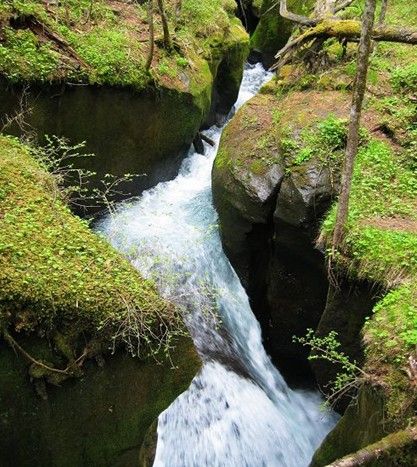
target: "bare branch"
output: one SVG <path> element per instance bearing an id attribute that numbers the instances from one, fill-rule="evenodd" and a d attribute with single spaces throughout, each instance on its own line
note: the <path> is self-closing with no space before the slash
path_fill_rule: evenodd
<path id="1" fill-rule="evenodd" d="M 280 0 L 280 8 L 279 12 L 282 17 L 294 22 L 301 24 L 305 26 L 313 26 L 317 25 L 318 21 L 318 19 L 314 19 L 292 13 L 292 12 L 288 11 L 287 4 L 287 0 Z"/>
<path id="2" fill-rule="evenodd" d="M 351 5 L 354 1 L 355 0 L 345 0 L 339 4 L 336 4 L 335 11 L 333 12 L 337 13 L 341 11 Z"/>

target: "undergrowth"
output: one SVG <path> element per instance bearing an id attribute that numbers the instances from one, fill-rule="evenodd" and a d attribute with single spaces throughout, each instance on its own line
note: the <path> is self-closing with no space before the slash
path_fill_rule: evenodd
<path id="1" fill-rule="evenodd" d="M 51 83 L 65 81 L 103 85 L 129 86 L 141 90 L 153 81 L 159 81 L 158 67 L 162 67 L 162 74 L 178 81 L 185 68 L 192 79 L 196 71 L 194 64 L 198 62 L 199 56 L 210 59 L 215 48 L 227 42 L 233 34 L 233 25 L 237 24 L 234 15 L 235 4 L 233 0 L 183 0 L 180 10 L 175 0 L 165 0 L 170 32 L 174 41 L 174 49 L 167 53 L 162 46 L 162 27 L 160 17 L 155 10 L 156 46 L 153 66 L 149 73 L 145 70 L 149 37 L 146 4 L 124 1 L 118 5 L 106 0 L 71 0 L 46 4 L 41 0 L 5 0 L 0 6 L 0 22 L 2 39 L 0 43 L 0 73 L 12 82 L 32 82 Z M 164 56 L 167 64 L 163 65 Z"/>
<path id="2" fill-rule="evenodd" d="M 178 308 L 160 298 L 152 281 L 146 280 L 104 240 L 90 230 L 87 223 L 72 215 L 60 196 L 54 176 L 46 172 L 32 157 L 28 148 L 13 138 L 0 136 L 0 329 L 5 332 L 30 333 L 52 337 L 58 332 L 66 336 L 69 345 L 76 344 L 82 335 L 84 340 L 89 339 L 110 346 L 113 338 L 117 337 L 117 345 L 124 343 L 132 354 L 143 357 L 164 350 L 169 353 L 172 338 L 183 330 L 181 316 Z"/>

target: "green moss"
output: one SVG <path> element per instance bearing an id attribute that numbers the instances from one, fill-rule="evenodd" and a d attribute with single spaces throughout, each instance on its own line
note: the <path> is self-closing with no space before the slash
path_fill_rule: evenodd
<path id="1" fill-rule="evenodd" d="M 83 333 L 109 343 L 112 332 L 125 318 L 128 311 L 133 310 L 152 328 L 156 329 L 162 318 L 174 323 L 178 317 L 171 306 L 159 297 L 152 282 L 142 279 L 136 270 L 103 240 L 90 231 L 86 223 L 73 216 L 61 200 L 52 176 L 48 174 L 32 159 L 29 149 L 12 138 L 0 137 L 0 311 L 1 327 L 22 331 L 53 335 L 58 329 L 74 340 Z M 152 346 L 152 341 L 144 337 L 144 342 Z"/>
<path id="2" fill-rule="evenodd" d="M 291 34 L 293 27 L 293 23 L 283 18 L 279 15 L 279 4 L 273 0 L 263 0 L 260 12 L 260 21 L 251 39 L 251 46 L 252 48 L 268 55 L 275 53 L 284 46 Z M 304 14 L 308 15 L 314 3 L 313 1 L 290 0 L 288 3 L 288 8 L 295 13 Z"/>
<path id="3" fill-rule="evenodd" d="M 175 41 L 175 51 L 168 53 L 161 45 L 162 28 L 159 16 L 155 14 L 156 44 L 153 65 L 149 74 L 145 70 L 148 48 L 148 31 L 146 5 L 124 3 L 119 6 L 107 0 L 95 0 L 90 11 L 90 0 L 69 0 L 63 4 L 53 4 L 46 7 L 42 0 L 7 0 L 0 8 L 0 17 L 6 22 L 11 18 L 18 22 L 4 29 L 4 39 L 0 45 L 0 73 L 12 82 L 58 82 L 67 81 L 103 85 L 126 86 L 141 90 L 154 81 L 169 87 L 184 88 L 184 74 L 188 81 L 199 80 L 199 68 L 195 66 L 195 57 L 202 57 L 210 62 L 214 58 L 212 54 L 217 44 L 248 39 L 242 27 L 236 24 L 234 16 L 235 3 L 231 0 L 183 0 L 179 15 L 175 1 L 165 1 L 171 34 Z M 45 25 L 52 34 L 46 35 L 33 25 L 33 18 Z M 60 40 L 52 39 L 53 34 Z"/>

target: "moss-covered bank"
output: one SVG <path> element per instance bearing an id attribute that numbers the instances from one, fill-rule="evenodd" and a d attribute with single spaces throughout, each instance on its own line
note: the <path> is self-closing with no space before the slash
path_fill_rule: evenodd
<path id="1" fill-rule="evenodd" d="M 32 157 L 30 149 L 13 138 L 0 136 L 0 464 L 6 466 L 19 465 L 96 466 L 137 465 L 140 445 L 151 423 L 188 385 L 198 369 L 199 361 L 190 338 L 174 338 L 183 331 L 179 311 L 159 296 L 152 282 L 146 280 L 106 242 L 91 231 L 86 223 L 72 215 L 62 200 L 54 178 Z M 173 339 L 168 343 L 156 338 L 160 331 L 169 328 Z M 123 348 L 123 341 L 135 354 L 140 344 L 142 358 L 132 358 Z M 171 352 L 172 363 L 166 356 L 167 345 L 177 345 Z M 108 350 L 114 346 L 121 350 L 113 356 Z"/>
<path id="2" fill-rule="evenodd" d="M 135 191 L 150 187 L 160 180 L 172 176 L 200 127 L 205 123 L 212 123 L 216 112 L 227 112 L 236 99 L 249 46 L 249 38 L 234 13 L 236 5 L 232 0 L 201 1 L 186 0 L 178 11 L 176 2 L 165 2 L 174 47 L 168 52 L 162 45 L 162 28 L 159 17 L 155 14 L 156 37 L 154 57 L 149 73 L 145 69 L 149 35 L 146 17 L 146 6 L 129 2 L 99 0 L 89 14 L 89 1 L 71 1 L 61 5 L 46 5 L 41 1 L 22 2 L 11 0 L 0 7 L 0 22 L 3 26 L 3 39 L 0 43 L 0 67 L 2 99 L 0 105 L 0 114 L 12 114 L 19 105 L 22 89 L 29 85 L 27 100 L 33 111 L 26 118 L 41 139 L 45 133 L 66 136 L 74 142 L 87 141 L 87 151 L 97 154 L 97 158 L 85 161 L 86 167 L 98 173 L 98 179 L 108 172 L 120 175 L 128 173 L 147 174 L 136 182 Z M 16 126 L 8 129 L 16 135 L 21 130 Z"/>

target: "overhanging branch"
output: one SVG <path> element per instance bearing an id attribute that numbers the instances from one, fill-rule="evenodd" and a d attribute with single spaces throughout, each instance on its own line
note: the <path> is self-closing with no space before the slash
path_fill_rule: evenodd
<path id="1" fill-rule="evenodd" d="M 289 43 L 277 53 L 275 57 L 279 60 L 271 69 L 277 69 L 288 61 L 288 57 L 294 50 L 315 39 L 320 38 L 334 38 L 345 39 L 353 41 L 359 40 L 361 32 L 361 22 L 354 20 L 342 20 L 326 19 L 318 24 L 314 27 L 309 29 Z M 413 30 L 402 28 L 396 28 L 384 25 L 381 25 L 374 29 L 372 36 L 373 41 L 380 41 L 401 43 L 408 44 L 417 44 L 417 30 Z"/>

